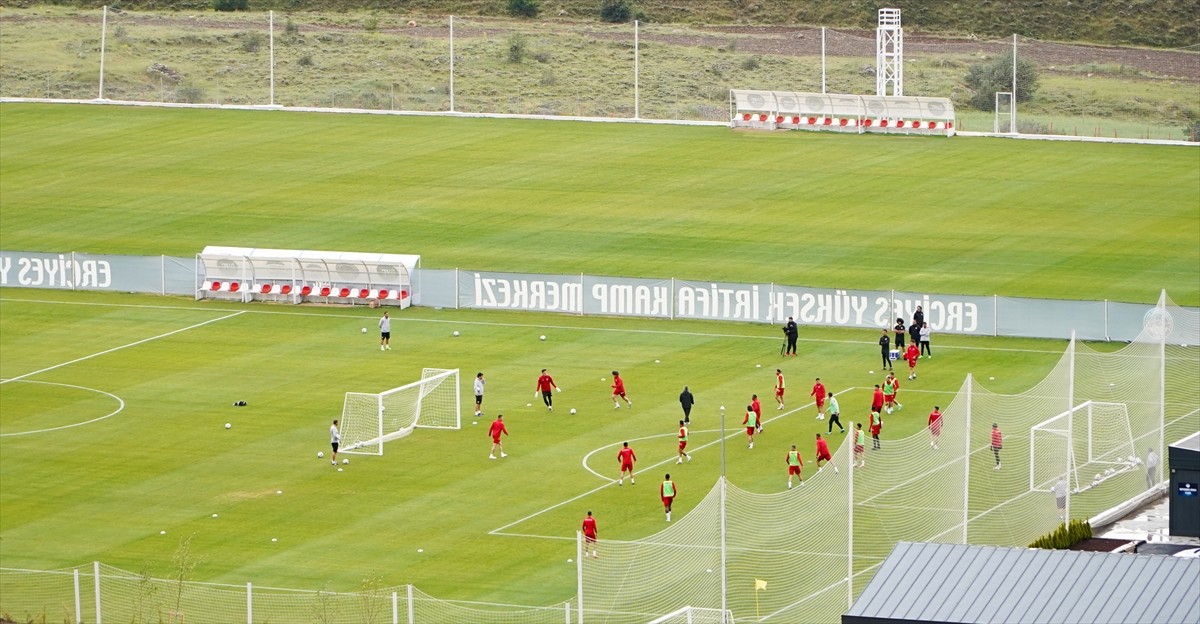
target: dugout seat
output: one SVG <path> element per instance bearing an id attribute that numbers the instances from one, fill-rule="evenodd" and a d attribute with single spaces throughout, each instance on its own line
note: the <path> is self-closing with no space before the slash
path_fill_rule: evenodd
<path id="1" fill-rule="evenodd" d="M 293 287 L 291 284 L 283 284 L 280 288 L 280 294 L 287 295 L 291 294 Z"/>
<path id="2" fill-rule="evenodd" d="M 351 296 L 351 289 L 348 287 L 342 287 L 338 292 L 338 297 L 343 298 L 347 298 Z"/>
<path id="3" fill-rule="evenodd" d="M 380 289 L 377 294 L 377 299 L 388 299 L 390 292 L 386 289 Z"/>
<path id="4" fill-rule="evenodd" d="M 235 281 L 236 282 L 230 282 L 229 287 L 229 292 L 234 293 L 239 292 L 241 287 L 240 283 Z"/>
<path id="5" fill-rule="evenodd" d="M 260 294 L 267 295 L 272 293 L 273 289 L 273 285 L 269 283 L 264 283 L 266 284 L 261 284 L 259 290 Z"/>
<path id="6" fill-rule="evenodd" d="M 364 299 L 370 298 L 371 294 L 370 289 L 362 288 L 357 291 L 357 298 Z"/>
<path id="7" fill-rule="evenodd" d="M 324 297 L 329 297 L 332 292 L 332 288 L 328 286 L 322 287 L 319 292 L 319 296 Z"/>
<path id="8" fill-rule="evenodd" d="M 216 292 L 221 290 L 222 286 L 222 282 L 218 281 L 213 281 L 208 285 L 208 290 Z"/>

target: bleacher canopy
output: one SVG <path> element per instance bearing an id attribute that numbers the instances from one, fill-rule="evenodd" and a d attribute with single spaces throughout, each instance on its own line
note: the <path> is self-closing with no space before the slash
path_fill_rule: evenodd
<path id="1" fill-rule="evenodd" d="M 792 129 L 829 130 L 858 133 L 869 132 L 954 135 L 955 110 L 952 101 L 947 98 L 884 96 L 741 90 L 731 90 L 731 126 L 765 129 Z"/>

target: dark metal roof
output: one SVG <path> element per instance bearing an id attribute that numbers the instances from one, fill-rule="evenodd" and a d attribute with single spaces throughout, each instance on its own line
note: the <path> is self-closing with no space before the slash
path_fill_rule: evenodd
<path id="1" fill-rule="evenodd" d="M 1024 624 L 1200 624 L 1200 559 L 1160 556 L 928 543 L 901 542 L 896 546 L 843 619 L 843 624 L 898 622 L 975 623 L 1016 622 Z"/>
<path id="2" fill-rule="evenodd" d="M 1187 438 L 1178 441 L 1169 445 L 1169 447 L 1196 450 L 1200 450 L 1200 432 L 1199 432 Z"/>

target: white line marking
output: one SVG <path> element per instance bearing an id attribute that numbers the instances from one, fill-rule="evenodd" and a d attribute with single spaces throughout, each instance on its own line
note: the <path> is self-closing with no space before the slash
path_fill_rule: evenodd
<path id="1" fill-rule="evenodd" d="M 193 329 L 243 314 L 243 310 L 228 315 L 206 321 L 186 327 L 124 345 L 116 347 L 42 369 L 4 380 L 0 380 L 0 385 L 19 380 L 35 375 L 110 353 Z"/>
<path id="2" fill-rule="evenodd" d="M 65 429 L 84 425 L 100 421 L 106 419 L 119 413 L 124 409 L 125 403 L 121 398 L 111 393 L 93 388 L 82 386 L 61 383 L 27 380 L 23 380 L 23 383 L 33 383 L 58 386 L 85 390 L 109 396 L 118 402 L 118 406 L 116 410 L 106 415 L 87 421 L 55 427 L 43 429 L 20 432 L 4 433 L 0 434 L 0 437 L 19 436 L 41 433 Z M 0 380 L 0 383 L 5 383 L 12 380 Z"/>
<path id="3" fill-rule="evenodd" d="M 754 335 L 615 328 L 607 327 L 569 326 L 525 323 L 512 323 L 392 317 L 395 322 L 450 324 L 487 327 L 522 327 L 570 331 L 588 331 L 727 338 L 778 341 L 778 337 Z M 0 302 L 38 303 L 45 304 L 185 310 L 183 311 L 212 310 L 201 307 L 106 303 L 102 302 L 78 302 L 0 297 Z M 362 320 L 365 315 L 333 313 L 328 314 L 298 311 L 260 310 L 246 310 L 242 312 L 254 314 L 336 318 Z M 939 343 L 939 350 L 967 350 L 1050 354 L 1062 356 L 1062 350 L 1020 349 L 1013 348 L 947 345 Z M 803 339 L 799 342 L 806 343 L 858 344 L 875 343 L 872 341 L 816 339 Z M 990 335 L 952 334 L 958 336 L 977 338 L 996 338 Z M 815 326 L 824 329 L 876 329 L 872 328 L 859 328 Z M 482 310 L 464 308 L 460 311 L 475 312 Z M 1021 337 L 1000 337 L 1019 339 Z"/>

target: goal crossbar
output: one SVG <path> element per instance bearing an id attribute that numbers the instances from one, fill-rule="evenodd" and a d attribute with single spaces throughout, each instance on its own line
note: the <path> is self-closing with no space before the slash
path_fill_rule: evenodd
<path id="1" fill-rule="evenodd" d="M 1069 481 L 1074 492 L 1087 488 L 1086 476 L 1081 480 L 1080 471 L 1095 466 L 1112 466 L 1122 470 L 1134 459 L 1133 438 L 1129 420 L 1128 406 L 1124 403 L 1102 402 L 1087 400 L 1030 428 L 1029 487 L 1031 491 L 1051 491 L 1051 485 L 1061 478 Z"/>

